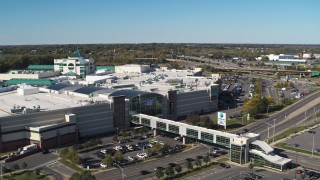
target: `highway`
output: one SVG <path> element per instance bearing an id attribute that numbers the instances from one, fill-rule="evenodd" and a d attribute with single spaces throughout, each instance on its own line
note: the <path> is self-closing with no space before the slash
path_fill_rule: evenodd
<path id="1" fill-rule="evenodd" d="M 273 126 L 271 127 L 270 125 L 270 137 L 273 133 L 273 128 L 274 120 L 276 125 L 275 131 L 275 135 L 276 134 L 290 127 L 295 125 L 306 117 L 313 115 L 314 111 L 314 108 L 318 110 L 320 107 L 320 103 L 319 103 L 315 106 L 309 107 L 305 107 L 303 111 L 301 113 L 294 117 L 290 118 L 290 114 L 297 111 L 299 109 L 304 106 L 308 103 L 317 98 L 320 97 L 320 92 L 315 92 L 314 94 L 310 94 L 294 104 L 286 108 L 280 112 L 276 113 L 265 119 L 262 119 L 256 122 L 245 127 L 241 128 L 237 130 L 233 130 L 232 132 L 239 132 L 243 129 L 246 128 L 250 130 L 251 132 L 260 134 L 261 140 L 266 140 L 268 136 L 267 127 L 269 126 L 265 123 L 267 123 Z"/>

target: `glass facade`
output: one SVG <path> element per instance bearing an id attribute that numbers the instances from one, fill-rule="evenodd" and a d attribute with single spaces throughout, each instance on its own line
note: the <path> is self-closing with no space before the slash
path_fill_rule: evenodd
<path id="1" fill-rule="evenodd" d="M 160 122 L 157 121 L 156 124 L 157 129 L 163 130 L 166 131 L 166 123 Z"/>
<path id="2" fill-rule="evenodd" d="M 169 130 L 169 132 L 177 134 L 179 134 L 179 126 L 175 125 L 169 124 L 169 128 L 168 126 Z"/>
<path id="3" fill-rule="evenodd" d="M 131 122 L 135 124 L 139 124 L 139 117 L 132 116 L 134 117 L 131 118 Z"/>
<path id="4" fill-rule="evenodd" d="M 270 162 L 266 160 L 262 157 L 258 155 L 251 153 L 249 153 L 249 157 L 252 164 L 253 163 L 260 166 L 264 166 L 280 170 L 282 171 L 283 169 L 284 168 L 280 165 Z"/>
<path id="5" fill-rule="evenodd" d="M 154 116 L 161 115 L 163 114 L 164 104 L 164 100 L 163 96 L 155 93 L 146 93 L 148 94 L 143 94 L 139 96 L 134 97 L 130 99 L 129 114 L 131 115 L 136 114 L 140 114 L 138 113 Z"/>
<path id="6" fill-rule="evenodd" d="M 250 149 L 252 149 L 260 151 L 265 154 L 266 154 L 264 150 L 259 146 L 254 144 L 250 144 Z"/>
<path id="7" fill-rule="evenodd" d="M 201 140 L 208 142 L 214 143 L 213 142 L 214 135 L 209 133 L 203 132 L 201 132 Z"/>
<path id="8" fill-rule="evenodd" d="M 228 147 L 230 146 L 230 138 L 217 135 L 216 138 L 216 144 L 222 145 Z"/>
<path id="9" fill-rule="evenodd" d="M 198 138 L 198 131 L 196 130 L 191 129 L 187 128 L 186 135 L 189 137 L 194 138 Z"/>
<path id="10" fill-rule="evenodd" d="M 231 143 L 230 156 L 230 160 L 233 162 L 240 164 L 245 164 L 247 161 L 245 155 L 245 150 L 246 146 L 244 145 L 245 146 L 240 146 L 232 144 Z"/>
<path id="11" fill-rule="evenodd" d="M 141 120 L 141 124 L 146 126 L 150 127 L 150 120 L 145 118 L 142 118 Z"/>

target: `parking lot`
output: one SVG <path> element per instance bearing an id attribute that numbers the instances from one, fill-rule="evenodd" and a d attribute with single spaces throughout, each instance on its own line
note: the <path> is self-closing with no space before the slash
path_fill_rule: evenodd
<path id="1" fill-rule="evenodd" d="M 177 141 L 172 138 L 159 136 L 155 136 L 157 137 L 149 137 L 145 139 L 143 138 L 131 139 L 128 141 L 121 143 L 105 142 L 104 140 L 105 145 L 98 149 L 84 153 L 80 154 L 81 158 L 82 159 L 84 163 L 82 163 L 84 168 L 88 166 L 91 168 L 99 168 L 101 163 L 103 159 L 107 154 L 114 155 L 116 151 L 120 151 L 123 153 L 124 161 L 125 162 L 118 162 L 121 163 L 129 162 L 135 160 L 143 160 L 142 156 L 136 156 L 139 154 L 143 153 L 147 153 L 147 150 L 156 142 L 150 143 L 150 141 L 156 141 L 162 144 L 164 143 L 170 146 L 168 151 L 173 151 L 182 150 L 187 147 L 186 146 L 182 146 L 182 142 L 181 141 Z"/>
<path id="2" fill-rule="evenodd" d="M 289 139 L 285 142 L 289 144 L 287 145 L 290 145 L 294 147 L 311 151 L 313 146 L 313 135 L 314 137 L 314 149 L 316 153 L 317 149 L 319 152 L 317 153 L 320 153 L 320 127 L 318 127 L 316 128 L 311 130 L 310 132 L 308 131 L 295 136 L 290 139 Z"/>

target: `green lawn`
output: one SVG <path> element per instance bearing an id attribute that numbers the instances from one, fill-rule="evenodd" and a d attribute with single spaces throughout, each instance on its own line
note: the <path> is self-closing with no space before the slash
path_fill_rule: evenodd
<path id="1" fill-rule="evenodd" d="M 304 130 L 305 129 L 306 129 L 310 126 L 299 126 L 297 127 L 293 127 L 286 130 L 275 136 L 275 141 L 285 138 L 291 135 L 292 134 L 294 134 Z M 269 138 L 272 139 L 272 138 L 273 137 Z"/>
<path id="2" fill-rule="evenodd" d="M 6 180 L 49 180 L 49 178 L 44 175 L 37 175 L 32 171 L 25 171 L 20 173 L 14 174 L 11 176 L 4 176 L 3 179 Z"/>
<path id="3" fill-rule="evenodd" d="M 74 170 L 80 172 L 84 170 L 80 168 L 73 163 L 70 162 L 64 159 L 59 159 L 58 161 L 68 167 Z"/>

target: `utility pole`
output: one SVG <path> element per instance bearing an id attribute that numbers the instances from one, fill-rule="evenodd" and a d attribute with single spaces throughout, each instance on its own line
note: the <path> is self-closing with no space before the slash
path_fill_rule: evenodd
<path id="1" fill-rule="evenodd" d="M 273 136 L 273 141 L 274 143 L 275 130 L 275 126 L 276 124 L 275 123 L 276 119 L 273 119 L 274 123 Z"/>
<path id="2" fill-rule="evenodd" d="M 116 165 L 120 168 L 122 175 L 122 180 L 124 180 L 124 171 L 122 167 L 116 163 L 113 164 Z"/>

